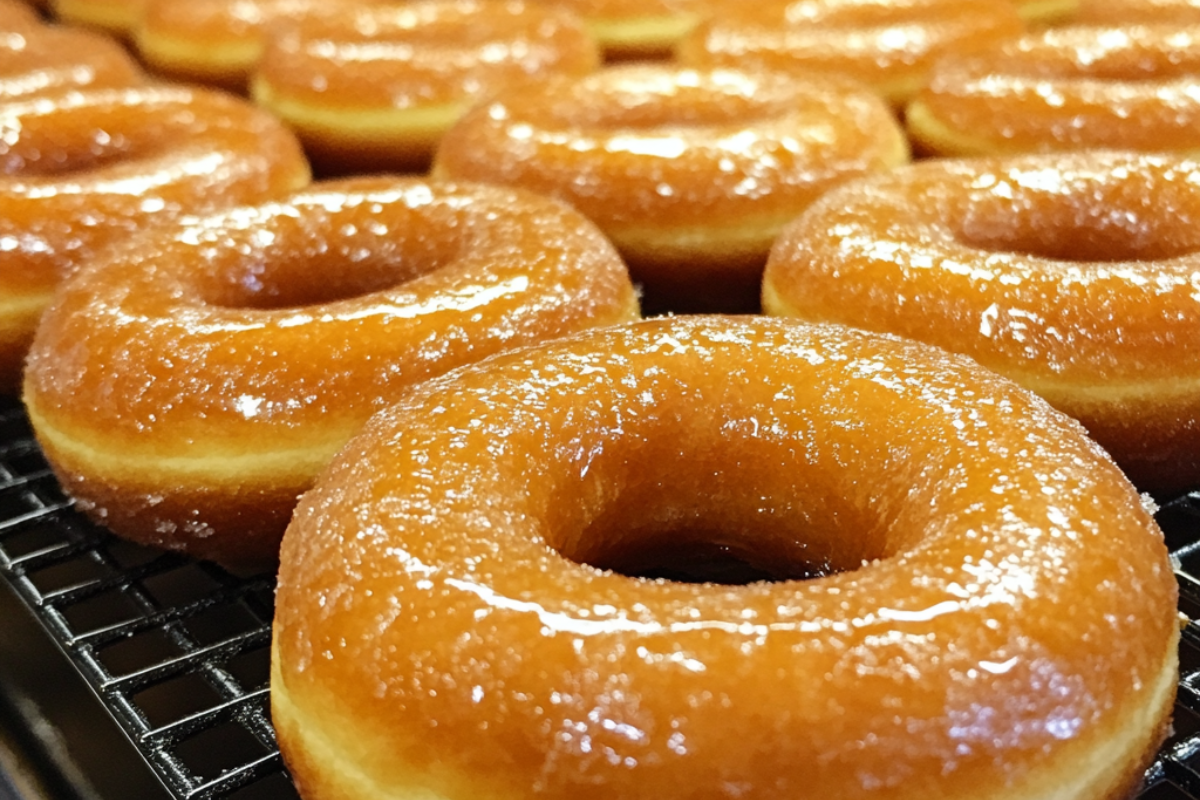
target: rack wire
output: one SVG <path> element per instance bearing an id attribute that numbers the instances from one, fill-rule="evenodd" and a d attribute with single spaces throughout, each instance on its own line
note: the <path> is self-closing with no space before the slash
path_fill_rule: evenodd
<path id="1" fill-rule="evenodd" d="M 215 566 L 143 548 L 112 538 L 73 511 L 42 457 L 19 403 L 0 398 L 0 574 L 20 597 L 144 759 L 145 764 L 175 799 L 196 800 L 297 797 L 276 745 L 268 707 L 269 649 L 274 583 L 271 576 L 236 577 Z M 1146 774 L 1141 800 L 1200 800 L 1200 626 L 1190 622 L 1183 631 L 1175 729 Z M 1165 503 L 1158 515 L 1177 566 L 1182 612 L 1200 620 L 1200 492 Z"/>
<path id="2" fill-rule="evenodd" d="M 0 400 L 0 572 L 37 617 L 173 796 L 185 800 L 251 796 L 243 789 L 260 784 L 254 795 L 295 798 L 276 744 L 268 709 L 269 650 L 274 582 L 271 576 L 236 577 L 214 565 L 144 548 L 112 538 L 73 511 L 43 459 L 18 404 Z"/>

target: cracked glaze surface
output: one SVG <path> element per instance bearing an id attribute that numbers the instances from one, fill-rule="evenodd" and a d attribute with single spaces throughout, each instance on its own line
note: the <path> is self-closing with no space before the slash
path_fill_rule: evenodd
<path id="1" fill-rule="evenodd" d="M 304 499 L 285 541 L 275 624 L 275 711 L 288 761 L 302 786 L 329 787 L 314 771 L 321 765 L 356 791 L 457 798 L 877 797 L 1043 796 L 1045 768 L 1061 769 L 1113 734 L 1149 744 L 1171 681 L 1176 591 L 1160 534 L 1133 489 L 1078 426 L 1020 389 L 961 358 L 891 338 L 782 320 L 681 317 L 612 328 L 495 359 L 426 384 L 374 419 Z M 690 537 L 851 570 L 813 580 L 728 586 L 630 578 L 577 563 L 657 538 Z M 1151 706 L 1150 717 L 1126 716 L 1140 702 Z M 1074 769 L 1082 780 L 1104 769 Z"/>

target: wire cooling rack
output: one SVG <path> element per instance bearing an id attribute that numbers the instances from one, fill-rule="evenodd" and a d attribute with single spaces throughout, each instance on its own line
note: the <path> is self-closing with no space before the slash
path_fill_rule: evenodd
<path id="1" fill-rule="evenodd" d="M 33 440 L 24 413 L 15 401 L 0 399 L 0 573 L 37 620 L 39 628 L 71 662 L 103 709 L 132 742 L 141 762 L 117 768 L 151 771 L 171 797 L 189 800 L 297 797 L 276 746 L 268 708 L 269 643 L 274 583 L 270 576 L 237 577 L 211 565 L 138 547 L 110 537 L 72 511 Z M 1183 632 L 1181 673 L 1173 733 L 1146 774 L 1143 800 L 1200 799 L 1200 626 L 1189 624 Z M 1182 611 L 1200 619 L 1200 492 L 1167 502 L 1158 516 L 1178 565 Z"/>

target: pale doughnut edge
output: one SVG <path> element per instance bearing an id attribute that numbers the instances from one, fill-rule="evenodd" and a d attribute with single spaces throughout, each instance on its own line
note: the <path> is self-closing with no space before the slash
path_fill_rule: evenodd
<path id="1" fill-rule="evenodd" d="M 390 168 L 426 168 L 442 135 L 470 106 L 469 101 L 454 102 L 414 108 L 371 108 L 321 107 L 280 93 L 263 75 L 257 73 L 250 78 L 250 93 L 255 102 L 279 116 L 293 128 L 318 163 L 343 161 L 350 165 L 373 166 L 377 163 Z"/>
<path id="2" fill-rule="evenodd" d="M 1143 774 L 1170 730 L 1178 676 L 1178 635 L 1176 631 L 1166 650 L 1164 662 L 1158 674 L 1143 684 L 1140 703 L 1130 703 L 1105 730 L 1095 731 L 1090 740 L 1066 743 L 1067 754 L 1048 754 L 1040 763 L 1043 767 L 1014 792 L 1011 787 L 982 787 L 973 800 L 1126 800 L 1140 789 Z M 271 662 L 271 712 L 285 761 L 306 800 L 356 800 L 367 797 L 377 800 L 468 800 L 464 797 L 448 796 L 419 785 L 422 775 L 393 766 L 390 773 L 382 779 L 345 755 L 347 741 L 362 752 L 386 752 L 386 742 L 371 743 L 354 719 L 336 717 L 336 699 L 309 698 L 311 706 L 292 694 L 283 680 L 277 645 L 273 640 Z M 474 781 L 487 782 L 486 776 L 464 776 L 465 786 Z M 396 779 L 411 773 L 411 784 L 397 786 Z M 387 763 L 399 763 L 396 754 L 388 753 Z M 313 708 L 324 705 L 325 713 Z"/>
<path id="3" fill-rule="evenodd" d="M 86 432 L 65 430 L 39 408 L 37 398 L 26 392 L 26 406 L 41 447 L 64 488 L 81 512 L 125 538 L 149 545 L 185 551 L 197 558 L 214 560 L 231 567 L 262 567 L 277 559 L 279 541 L 299 494 L 307 489 L 320 471 L 358 427 L 351 421 L 310 432 L 307 443 L 240 440 L 242 447 L 212 443 L 200 452 L 183 456 L 170 454 L 170 441 L 151 451 L 118 437 L 89 436 Z M 175 452 L 185 451 L 182 442 Z"/>
<path id="4" fill-rule="evenodd" d="M 905 124 L 914 146 L 918 151 L 941 156 L 958 156 L 962 157 L 1015 153 L 1019 150 L 1004 147 L 1004 145 L 984 138 L 969 135 L 946 126 L 941 120 L 934 115 L 922 100 L 916 99 L 909 104 L 905 113 Z"/>
<path id="5" fill-rule="evenodd" d="M 601 17 L 585 17 L 584 22 L 586 30 L 599 44 L 607 57 L 618 59 L 648 58 L 669 55 L 675 43 L 690 31 L 700 20 L 699 15 L 679 14 L 674 15 L 648 16 L 630 19 L 609 19 Z"/>
<path id="6" fill-rule="evenodd" d="M 185 38 L 141 26 L 137 29 L 134 36 L 139 56 L 151 69 L 167 75 L 208 84 L 212 84 L 239 91 L 245 88 L 247 75 L 261 56 L 263 47 L 261 42 L 253 40 L 234 40 L 216 45 L 209 43 L 200 44 Z"/>

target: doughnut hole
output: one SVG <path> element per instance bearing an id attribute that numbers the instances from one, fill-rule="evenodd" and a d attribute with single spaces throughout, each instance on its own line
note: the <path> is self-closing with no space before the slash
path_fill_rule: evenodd
<path id="1" fill-rule="evenodd" d="M 891 485 L 898 494 L 930 480 L 920 474 L 943 444 L 902 451 L 888 447 L 886 434 L 873 439 L 860 426 L 846 431 L 823 431 L 804 447 L 761 433 L 799 422 L 744 416 L 755 404 L 759 387 L 695 396 L 693 406 L 720 409 L 712 419 L 690 422 L 669 402 L 666 409 L 637 408 L 621 418 L 621 429 L 601 445 L 581 444 L 588 465 L 560 464 L 532 468 L 535 472 L 585 476 L 581 485 L 572 480 L 556 484 L 542 505 L 547 523 L 543 534 L 548 544 L 566 559 L 634 577 L 731 584 L 802 579 L 853 571 L 870 562 L 891 557 L 918 543 L 925 533 L 930 506 L 923 503 L 925 489 L 896 504 L 885 499 Z M 826 404 L 867 413 L 888 401 L 872 391 L 822 396 L 820 389 L 796 390 L 797 404 L 818 416 L 830 412 Z M 587 442 L 588 435 L 561 430 L 552 435 L 560 452 L 581 452 L 561 442 Z M 897 429 L 923 423 L 910 419 L 895 422 Z"/>
<path id="2" fill-rule="evenodd" d="M 978 192 L 953 215 L 950 228 L 960 243 L 987 251 L 1011 253 L 1063 261 L 1107 263 L 1172 259 L 1200 251 L 1200 219 L 1188 209 L 1195 203 L 1183 197 L 1172 198 L 1178 191 L 1151 189 L 1149 179 L 1138 175 L 1124 181 L 1091 181 L 1085 176 L 1067 180 L 1042 170 L 1022 173 L 1027 182 L 1016 186 L 1002 179 Z"/>
<path id="3" fill-rule="evenodd" d="M 550 539 L 550 544 L 569 560 L 635 577 L 732 584 L 813 578 L 856 569 L 864 563 L 888 557 L 896 551 L 882 520 L 854 510 L 839 496 L 821 488 L 798 486 L 786 480 L 764 485 L 757 476 L 733 476 L 721 470 L 696 469 L 678 460 L 658 473 L 665 481 L 625 475 L 608 488 L 620 487 L 596 517 L 576 531 Z M 723 485 L 742 480 L 748 482 L 736 490 Z"/>
<path id="4" fill-rule="evenodd" d="M 214 248 L 210 260 L 196 277 L 199 302 L 220 308 L 268 311 L 335 303 L 390 289 L 434 272 L 455 261 L 463 250 L 462 240 L 450 235 L 400 236 L 397 230 L 416 230 L 423 222 L 411 208 L 384 223 L 302 226 L 292 219 L 276 216 L 270 230 L 246 230 L 244 248 Z"/>
<path id="5" fill-rule="evenodd" d="M 734 475 L 703 457 L 691 465 L 686 458 L 649 462 L 662 465 L 653 476 L 622 475 L 603 478 L 615 492 L 599 514 L 581 527 L 576 536 L 564 536 L 555 549 L 570 560 L 635 577 L 664 578 L 682 581 L 739 584 L 762 580 L 804 579 L 853 570 L 865 563 L 891 554 L 881 521 L 845 508 L 836 488 L 797 485 L 788 480 L 774 481 L 760 474 Z M 851 535 L 846 526 L 866 535 Z"/>

